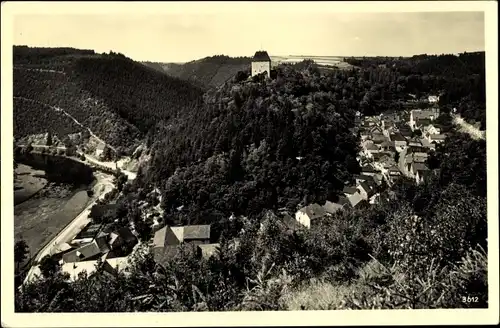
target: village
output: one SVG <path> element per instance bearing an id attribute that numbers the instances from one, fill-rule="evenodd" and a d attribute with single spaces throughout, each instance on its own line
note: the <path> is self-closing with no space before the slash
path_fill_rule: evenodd
<path id="1" fill-rule="evenodd" d="M 361 170 L 360 174 L 355 176 L 353 184 L 346 182 L 341 194 L 336 200 L 328 200 L 322 205 L 315 203 L 302 206 L 294 215 L 285 211 L 280 211 L 277 216 L 281 224 L 289 231 L 295 231 L 302 228 L 310 229 L 316 219 L 332 215 L 338 211 L 354 209 L 376 203 L 380 200 L 381 193 L 392 186 L 397 179 L 403 176 L 413 179 L 419 184 L 425 181 L 430 171 L 426 164 L 429 153 L 435 149 L 436 145 L 445 141 L 446 137 L 436 120 L 441 113 L 438 106 L 439 96 L 433 95 L 417 100 L 414 95 L 409 95 L 408 105 L 412 108 L 416 108 L 415 103 L 425 104 L 426 109 L 409 109 L 398 112 L 386 112 L 376 116 L 363 116 L 360 112 L 356 113 L 355 124 L 351 131 L 354 135 L 359 137 L 361 150 L 357 157 Z M 58 261 L 62 271 L 69 274 L 71 280 L 75 280 L 85 270 L 89 276 L 100 266 L 111 275 L 118 271 L 127 272 L 130 257 L 143 245 L 152 254 L 155 262 L 162 264 L 172 258 L 182 249 L 189 252 L 194 256 L 207 259 L 214 255 L 220 244 L 212 237 L 210 225 L 169 226 L 164 224 L 163 211 L 160 206 L 161 198 L 159 191 L 155 188 L 146 199 L 138 202 L 143 222 L 152 222 L 152 236 L 146 244 L 138 239 L 134 226 L 117 228 L 115 223 L 108 224 L 100 223 L 103 216 L 117 217 L 117 204 L 112 201 L 93 205 L 83 226 L 62 242 L 52 247 L 51 256 Z M 28 141 L 33 150 L 45 153 L 55 146 L 60 153 L 70 157 L 76 153 L 94 167 L 111 173 L 115 171 L 129 173 L 129 182 L 135 178 L 135 174 L 119 169 L 118 162 L 101 162 L 110 156 L 103 156 L 109 152 L 106 144 L 91 135 L 89 148 L 71 152 L 58 141 L 48 141 L 49 137 L 45 134 L 36 140 Z M 252 76 L 265 73 L 270 78 L 271 60 L 266 51 L 257 51 L 251 66 Z M 238 239 L 233 239 L 230 244 L 231 247 L 238 247 Z M 93 157 L 85 155 L 85 151 L 94 153 Z M 157 199 L 153 205 L 151 199 Z M 34 274 L 40 270 L 36 267 Z M 264 228 L 262 222 L 260 228 Z"/>

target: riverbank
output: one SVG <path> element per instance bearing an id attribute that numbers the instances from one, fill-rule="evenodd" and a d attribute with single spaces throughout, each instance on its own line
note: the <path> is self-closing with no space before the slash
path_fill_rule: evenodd
<path id="1" fill-rule="evenodd" d="M 35 170 L 31 167 L 27 165 L 22 164 L 18 164 L 17 168 L 15 168 L 14 189 L 14 205 L 18 205 L 29 199 L 35 195 L 47 185 L 48 181 L 42 177 L 45 173 L 43 170 Z"/>

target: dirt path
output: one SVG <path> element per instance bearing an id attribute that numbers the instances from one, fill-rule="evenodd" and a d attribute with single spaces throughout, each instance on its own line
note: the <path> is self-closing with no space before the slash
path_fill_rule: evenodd
<path id="1" fill-rule="evenodd" d="M 116 152 L 116 148 L 115 148 L 107 143 L 96 135 L 90 130 L 91 129 L 86 127 L 73 117 L 73 116 L 63 109 L 59 107 L 54 106 L 44 103 L 31 99 L 23 97 L 14 97 L 14 99 L 20 99 L 34 103 L 44 106 L 46 106 L 52 109 L 57 112 L 61 112 L 71 119 L 78 125 L 84 129 L 86 129 L 89 133 L 92 136 L 100 142 L 104 144 L 111 149 Z"/>
<path id="2" fill-rule="evenodd" d="M 453 115 L 453 124 L 457 125 L 459 128 L 459 132 L 467 133 L 468 134 L 474 139 L 480 139 L 485 140 L 486 136 L 486 131 L 479 130 L 479 129 L 468 123 L 461 117 L 458 115 Z"/>

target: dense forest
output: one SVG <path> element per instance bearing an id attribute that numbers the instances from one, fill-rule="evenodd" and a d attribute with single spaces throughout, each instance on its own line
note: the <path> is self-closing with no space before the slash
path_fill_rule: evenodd
<path id="1" fill-rule="evenodd" d="M 357 111 L 369 116 L 403 109 L 410 93 L 421 95 L 444 92 L 439 104 L 445 113 L 458 101 L 478 113 L 485 89 L 474 76 L 461 73 L 447 56 L 388 59 L 381 63 L 374 59 L 346 59 L 359 68 L 348 70 L 321 70 L 312 62 L 278 66 L 271 80 L 259 75 L 247 80 L 248 73 L 241 69 L 220 86 L 205 91 L 148 68 L 141 68 L 120 54 L 80 58 L 65 71 L 79 88 L 105 101 L 107 110 L 136 127 L 138 136 L 144 136 L 153 156 L 148 165 L 141 167 L 133 184 L 125 183 L 127 178 L 117 177 L 118 190 L 104 202 L 114 199 L 118 207 L 114 215 L 105 219 L 120 225 L 132 224 L 143 242 L 152 236 L 151 219 L 143 220 L 139 203 L 144 200 L 156 206 L 153 190 L 159 190 L 164 223 L 175 225 L 210 223 L 221 249 L 209 260 L 193 258 L 186 249 L 162 265 L 155 263 L 150 255 L 137 256 L 128 274 L 108 275 L 101 270 L 91 277 L 82 276 L 71 284 L 55 265 L 38 280 L 16 291 L 16 311 L 74 311 L 185 311 L 394 308 L 487 307 L 486 142 L 456 132 L 448 125 L 449 138 L 427 159 L 433 174 L 426 183 L 417 186 L 413 180 L 401 179 L 390 189 L 383 192 L 379 203 L 321 218 L 310 230 L 301 228 L 292 232 L 282 223 L 281 214 L 284 209 L 293 215 L 299 206 L 336 200 L 342 189 L 360 170 L 356 157 L 359 150 L 359 138 L 351 132 Z M 480 70 L 482 56 L 472 54 L 461 59 L 472 72 Z M 332 294 L 321 304 L 311 298 L 319 289 Z M 477 296 L 480 301 L 474 304 L 462 302 L 462 295 Z M 73 114 L 90 117 L 92 109 Z"/>
<path id="2" fill-rule="evenodd" d="M 273 211 L 236 218 L 227 224 L 234 227 L 240 242 L 238 248 L 223 236 L 217 255 L 208 260 L 193 258 L 186 249 L 162 265 L 156 264 L 149 254 L 135 257 L 128 274 L 109 275 L 100 270 L 90 278 L 83 274 L 75 283 L 69 283 L 56 266 L 35 282 L 25 285 L 15 300 L 16 310 L 49 312 L 76 311 L 104 312 L 123 311 L 186 311 L 339 309 L 382 308 L 387 309 L 488 307 L 486 242 L 487 231 L 486 198 L 480 194 L 485 188 L 485 155 L 484 141 L 472 141 L 466 135 L 453 135 L 436 153 L 436 169 L 428 183 L 416 186 L 412 180 L 402 179 L 381 198 L 382 202 L 365 209 L 339 212 L 330 218 L 323 218 L 309 230 L 302 228 L 290 234 Z M 450 151 L 461 159 L 468 155 L 470 159 L 460 167 L 452 164 L 456 160 L 447 155 Z M 480 169 L 469 181 L 458 178 L 463 170 L 469 171 Z M 478 303 L 462 302 L 463 294 L 478 298 Z M 480 149 L 471 155 L 467 151 L 473 147 Z M 133 190 L 130 199 L 140 198 Z M 256 222 L 262 222 L 261 230 Z"/>
<path id="3" fill-rule="evenodd" d="M 14 47 L 14 56 L 22 65 L 18 67 L 18 62 L 14 61 L 14 105 L 16 136 L 38 133 L 48 126 L 54 127 L 56 134 L 63 135 L 67 133 L 67 120 L 61 112 L 52 114 L 44 112 L 61 109 L 111 145 L 126 153 L 133 151 L 149 129 L 154 129 L 155 124 L 174 120 L 184 111 L 189 111 L 201 103 L 202 91 L 186 82 L 159 73 L 116 53 L 102 54 L 74 53 L 67 49 L 48 51 L 46 49 Z M 36 121 L 39 116 L 57 119 L 47 126 L 43 125 L 44 120 Z"/>
<path id="4" fill-rule="evenodd" d="M 163 72 L 171 76 L 183 79 L 205 88 L 214 87 L 218 87 L 230 79 L 239 71 L 246 71 L 250 69 L 251 57 L 231 57 L 223 55 L 217 55 L 189 62 L 183 64 L 143 62 L 145 65 Z"/>
<path id="5" fill-rule="evenodd" d="M 404 92 L 414 94 L 418 97 L 428 94 L 440 95 L 439 106 L 445 111 L 455 108 L 465 119 L 471 122 L 480 122 L 483 131 L 486 127 L 486 88 L 485 52 L 473 52 L 471 53 L 462 53 L 458 55 L 421 55 L 404 58 L 387 58 L 383 57 L 375 58 L 346 58 L 347 63 L 363 68 L 364 72 L 383 71 L 385 78 L 378 79 L 377 83 L 388 83 L 392 76 L 397 76 L 397 87 L 403 87 Z"/>

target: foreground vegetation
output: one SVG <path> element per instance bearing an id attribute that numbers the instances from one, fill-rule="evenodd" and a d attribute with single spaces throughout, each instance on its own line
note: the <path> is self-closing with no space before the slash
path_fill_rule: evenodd
<path id="1" fill-rule="evenodd" d="M 421 186 L 403 178 L 383 193 L 379 203 L 318 220 L 310 229 L 289 230 L 281 221 L 281 211 L 286 210 L 293 214 L 299 206 L 314 202 L 335 201 L 346 182 L 350 182 L 360 169 L 356 159 L 359 140 L 349 129 L 353 126 L 356 111 L 372 116 L 387 110 L 402 110 L 408 93 L 417 91 L 423 94 L 457 83 L 454 98 L 469 104 L 482 99 L 471 99 L 467 77 L 448 77 L 445 65 L 424 58 L 439 83 L 433 88 L 405 76 L 402 69 L 355 63 L 359 69 L 321 73 L 312 62 L 280 66 L 272 80 L 264 81 L 262 76 L 248 80 L 244 71 L 220 87 L 205 92 L 202 103 L 197 99 L 184 108 L 180 105 L 156 114 L 157 125 L 145 114 L 160 102 L 153 102 L 150 108 L 139 107 L 127 118 L 146 134 L 147 143 L 154 155 L 148 166 L 141 168 L 133 185 L 121 183 L 112 198 L 118 202 L 118 211 L 102 219 L 122 226 L 131 223 L 144 243 L 151 238 L 151 221 L 142 220 L 140 202 L 146 201 L 153 206 L 159 201 L 152 190 L 158 190 L 166 225 L 210 223 L 221 246 L 216 255 L 208 260 L 193 258 L 186 249 L 162 265 L 157 264 L 147 252 L 136 254 L 129 272 L 110 275 L 101 270 L 90 277 L 84 275 L 71 284 L 55 263 L 48 265 L 41 278 L 16 291 L 16 311 L 74 311 L 197 311 L 311 309 L 487 307 L 487 285 L 486 145 L 484 140 L 473 140 L 450 129 L 450 136 L 427 161 L 433 172 L 429 180 Z M 404 62 L 416 71 L 421 60 Z M 470 296 L 475 302 L 463 301 L 463 296 Z M 94 58 L 84 64 L 93 66 Z M 450 109 L 443 103 L 443 113 Z"/>

